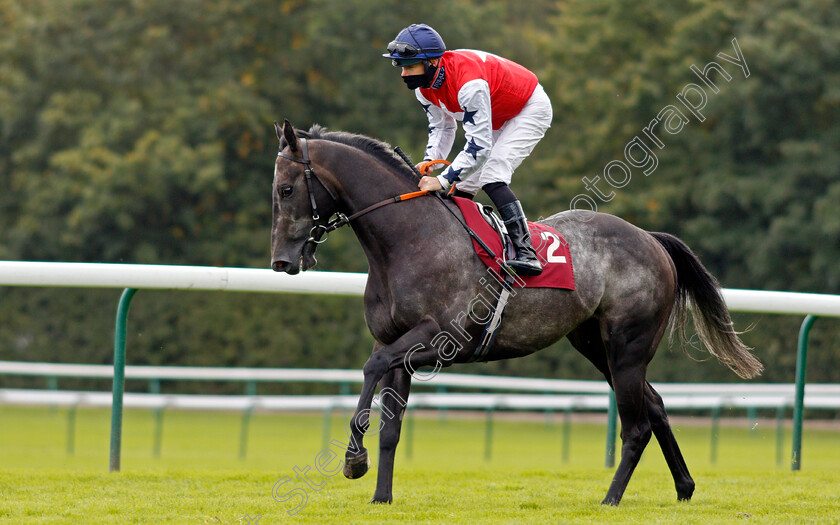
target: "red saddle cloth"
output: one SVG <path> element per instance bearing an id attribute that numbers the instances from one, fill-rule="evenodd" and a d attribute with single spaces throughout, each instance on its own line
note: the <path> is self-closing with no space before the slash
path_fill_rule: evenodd
<path id="1" fill-rule="evenodd" d="M 523 281 L 525 287 L 537 287 L 558 288 L 575 290 L 572 260 L 567 242 L 554 228 L 538 223 L 528 222 L 532 240 L 532 244 L 543 267 L 543 272 L 537 276 L 522 276 L 515 279 L 517 287 L 522 287 Z M 464 216 L 467 224 L 496 255 L 496 259 L 492 258 L 473 238 L 473 245 L 481 261 L 498 276 L 503 276 L 500 263 L 504 259 L 502 243 L 498 233 L 484 218 L 476 203 L 468 199 L 457 197 L 452 197 Z"/>

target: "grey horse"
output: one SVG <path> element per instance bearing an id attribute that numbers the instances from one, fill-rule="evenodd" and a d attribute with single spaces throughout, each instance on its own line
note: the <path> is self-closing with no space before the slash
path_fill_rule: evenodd
<path id="1" fill-rule="evenodd" d="M 364 382 L 358 405 L 349 427 L 349 443 L 342 472 L 349 478 L 362 477 L 370 465 L 363 442 L 376 387 L 380 385 L 381 410 L 378 479 L 372 502 L 391 503 L 394 459 L 413 372 L 425 366 L 438 368 L 470 361 L 484 327 L 475 300 L 497 294 L 503 285 L 486 280 L 487 270 L 477 256 L 454 203 L 427 194 L 416 198 L 401 197 L 417 191 L 416 177 L 385 143 L 360 135 L 328 131 L 316 125 L 308 131 L 295 130 L 288 121 L 274 126 L 281 146 L 274 168 L 271 268 L 292 275 L 315 265 L 314 251 L 325 232 L 347 223 L 354 231 L 369 262 L 369 273 L 364 297 L 365 319 L 376 344 L 364 368 Z M 569 245 L 575 270 L 575 290 L 524 288 L 512 293 L 493 345 L 484 359 L 489 361 L 526 356 L 566 337 L 604 376 L 615 393 L 622 430 L 621 459 L 603 503 L 617 506 L 652 434 L 657 438 L 674 480 L 678 499 L 689 500 L 696 488 L 671 429 L 662 399 L 646 379 L 646 370 L 669 324 L 684 338 L 689 302 L 696 332 L 708 351 L 742 378 L 750 378 L 762 372 L 762 365 L 737 337 L 718 284 L 682 240 L 666 233 L 649 233 L 611 215 L 584 211 L 565 211 L 541 221 L 562 233 Z"/>

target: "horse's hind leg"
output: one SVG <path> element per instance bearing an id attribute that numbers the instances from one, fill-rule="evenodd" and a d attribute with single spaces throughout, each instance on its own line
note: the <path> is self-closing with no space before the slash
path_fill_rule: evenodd
<path id="1" fill-rule="evenodd" d="M 621 305 L 599 319 L 602 340 L 605 348 L 619 415 L 622 427 L 621 435 L 622 441 L 621 458 L 612 482 L 602 503 L 616 505 L 620 502 L 629 481 L 652 435 L 652 431 L 648 407 L 646 374 L 647 368 L 665 331 L 670 308 L 655 306 L 646 311 L 629 305 Z"/>
<path id="2" fill-rule="evenodd" d="M 403 366 L 387 372 L 380 383 L 380 394 L 382 427 L 380 431 L 380 448 L 377 483 L 376 489 L 371 503 L 392 503 L 393 471 L 396 448 L 400 438 L 401 426 L 410 388 L 411 376 Z"/>
<path id="3" fill-rule="evenodd" d="M 614 349 L 609 356 L 609 361 L 613 387 L 622 428 L 621 433 L 622 444 L 620 461 L 606 496 L 601 503 L 613 505 L 618 505 L 646 446 L 652 435 L 645 399 L 645 385 L 646 361 L 635 358 L 644 348 L 644 342 L 629 341 L 625 344 L 621 341 L 614 341 L 610 344 Z"/>
<path id="4" fill-rule="evenodd" d="M 567 336 L 572 344 L 601 371 L 614 390 L 622 426 L 622 447 L 621 460 L 607 494 L 602 503 L 615 505 L 619 503 L 634 470 L 652 434 L 646 408 L 645 383 L 646 366 L 649 361 L 647 350 L 650 346 L 650 337 L 632 341 L 625 341 L 621 331 L 617 329 L 607 346 L 605 334 L 611 334 L 610 330 L 605 330 L 602 323 L 592 317 Z"/>
<path id="5" fill-rule="evenodd" d="M 645 358 L 646 352 L 640 352 L 644 347 L 644 342 L 625 343 L 620 332 L 616 332 L 608 347 L 604 340 L 604 333 L 610 334 L 596 318 L 591 318 L 576 329 L 567 336 L 570 341 L 598 370 L 602 372 L 616 394 L 616 398 L 622 425 L 622 449 L 621 460 L 607 494 L 602 503 L 614 505 L 618 504 L 643 451 L 651 437 L 651 428 L 646 410 L 645 381 L 646 365 L 649 360 Z M 617 352 L 622 346 L 624 350 Z"/>
<path id="6" fill-rule="evenodd" d="M 671 429 L 661 396 L 644 380 L 644 411 L 650 428 L 659 443 L 675 481 L 678 498 L 682 500 L 690 499 L 694 490 L 694 484 Z M 599 322 L 593 318 L 584 323 L 567 336 L 573 346 L 585 356 L 605 377 L 612 387 L 613 381 L 607 350 L 601 337 Z M 616 481 L 622 469 L 621 464 L 604 503 L 617 504 L 618 500 L 610 501 L 610 496 L 615 496 Z M 655 334 L 654 341 L 658 344 L 662 334 Z M 623 474 L 626 475 L 625 488 L 632 470 Z M 622 418 L 622 428 L 626 428 L 627 423 Z M 622 459 L 626 455 L 622 447 Z M 649 441 L 649 433 L 645 443 Z"/>
<path id="7" fill-rule="evenodd" d="M 672 431 L 664 406 L 662 399 L 649 383 L 646 383 L 645 395 L 650 423 L 654 434 L 659 444 L 674 479 L 677 493 L 679 500 L 690 500 L 693 494 L 695 486 Z"/>
<path id="8" fill-rule="evenodd" d="M 611 387 L 612 385 L 612 380 L 608 362 L 606 349 L 601 338 L 599 322 L 594 318 L 590 318 L 566 336 L 573 346 L 585 357 L 604 375 Z"/>

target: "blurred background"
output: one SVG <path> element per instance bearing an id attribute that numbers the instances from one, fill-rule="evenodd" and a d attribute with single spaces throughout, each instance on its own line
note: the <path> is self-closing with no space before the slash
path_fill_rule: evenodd
<path id="1" fill-rule="evenodd" d="M 204 265 L 267 268 L 272 175 L 277 143 L 271 122 L 287 118 L 300 129 L 315 124 L 376 137 L 421 158 L 428 130 L 424 112 L 381 53 L 401 28 L 413 22 L 435 26 L 449 47 L 482 49 L 518 61 L 537 74 L 555 106 L 553 128 L 516 173 L 512 185 L 531 219 L 567 210 L 574 195 L 588 193 L 581 178 L 599 176 L 610 160 L 623 159 L 625 145 L 643 130 L 687 84 L 700 82 L 690 68 L 717 60 L 733 78 L 714 77 L 721 92 L 709 94 L 702 123 L 687 113 L 690 121 L 678 134 L 659 133 L 665 147 L 655 150 L 659 165 L 649 176 L 634 168 L 630 182 L 597 207 L 651 231 L 665 231 L 683 238 L 724 287 L 840 294 L 840 4 L 829 0 L 633 0 L 423 1 L 315 0 L 0 0 L 0 259 L 15 260 Z M 373 344 L 364 322 L 361 299 L 288 295 L 142 291 L 132 303 L 127 364 L 275 367 L 361 368 Z M 0 288 L 0 360 L 111 363 L 116 290 Z M 758 381 L 793 382 L 797 331 L 801 318 L 736 313 L 736 329 L 754 328 L 742 336 L 768 368 Z M 563 341 L 526 359 L 454 368 L 459 372 L 594 379 L 600 375 Z M 651 366 L 652 381 L 737 381 L 737 377 L 715 361 L 696 363 L 665 342 Z M 840 323 L 827 318 L 817 323 L 810 339 L 809 382 L 840 382 Z M 351 230 L 345 228 L 318 249 L 318 271 L 367 272 L 367 262 Z M 722 52 L 734 57 L 732 38 L 736 38 L 751 75 L 716 57 Z M 239 390 L 240 386 L 183 384 L 164 387 L 206 393 Z M 24 386 L 28 378 L 2 377 L 2 387 Z M 317 390 L 320 386 L 297 385 L 299 391 Z"/>

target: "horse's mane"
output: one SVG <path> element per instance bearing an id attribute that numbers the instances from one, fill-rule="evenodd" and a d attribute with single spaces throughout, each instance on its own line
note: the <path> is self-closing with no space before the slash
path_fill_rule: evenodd
<path id="1" fill-rule="evenodd" d="M 369 154 L 387 166 L 399 173 L 410 181 L 416 182 L 415 177 L 405 162 L 397 156 L 390 144 L 367 136 L 339 131 L 330 131 L 325 127 L 314 123 L 308 131 L 295 130 L 299 137 L 325 140 L 342 144 L 358 149 Z M 288 145 L 284 137 L 280 145 L 281 150 Z"/>

